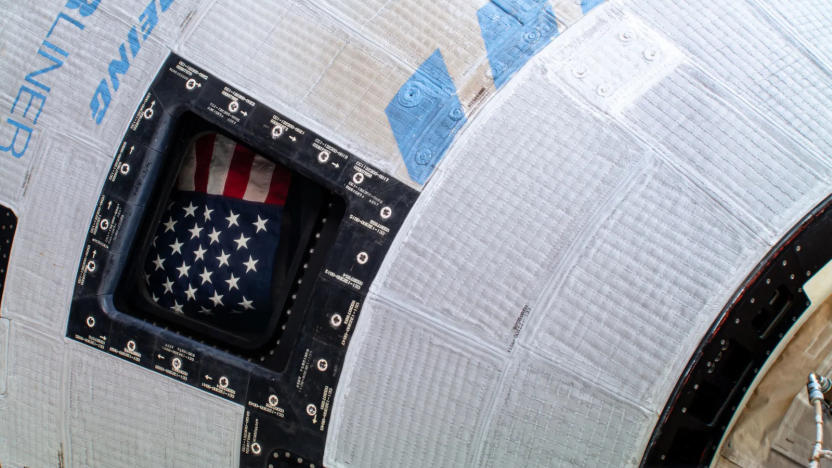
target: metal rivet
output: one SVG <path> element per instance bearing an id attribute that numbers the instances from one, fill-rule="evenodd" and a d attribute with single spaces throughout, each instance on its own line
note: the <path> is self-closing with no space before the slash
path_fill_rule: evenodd
<path id="1" fill-rule="evenodd" d="M 657 58 L 659 54 L 658 50 L 651 48 L 647 49 L 643 52 L 643 54 L 644 58 L 648 61 L 652 61 L 656 59 Z"/>
<path id="2" fill-rule="evenodd" d="M 523 35 L 525 41 L 529 43 L 533 43 L 537 42 L 540 38 L 540 36 L 541 36 L 539 32 L 535 30 L 527 32 L 527 33 Z"/>
<path id="3" fill-rule="evenodd" d="M 432 152 L 428 149 L 421 149 L 416 155 L 416 160 L 417 164 L 423 165 L 427 165 L 431 160 Z"/>
<path id="4" fill-rule="evenodd" d="M 398 95 L 398 102 L 401 106 L 409 108 L 417 106 L 422 100 L 422 92 L 421 85 L 417 82 L 413 82 L 405 85 L 405 86 Z"/>

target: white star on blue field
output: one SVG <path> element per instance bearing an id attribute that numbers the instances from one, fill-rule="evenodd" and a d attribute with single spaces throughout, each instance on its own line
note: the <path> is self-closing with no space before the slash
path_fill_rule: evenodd
<path id="1" fill-rule="evenodd" d="M 145 280 L 151 298 L 159 305 L 176 314 L 198 317 L 220 324 L 229 324 L 233 330 L 256 329 L 263 326 L 272 310 L 271 283 L 275 255 L 279 240 L 282 207 L 193 192 L 175 191 L 157 229 L 145 263 Z"/>

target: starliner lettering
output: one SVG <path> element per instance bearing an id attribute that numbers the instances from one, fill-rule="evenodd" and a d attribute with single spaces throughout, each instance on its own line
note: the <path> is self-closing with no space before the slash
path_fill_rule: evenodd
<path id="1" fill-rule="evenodd" d="M 148 39 L 159 20 L 159 12 L 165 13 L 170 7 L 174 0 L 152 0 L 138 17 L 139 25 L 133 25 L 127 33 L 126 41 L 121 43 L 118 48 L 118 57 L 110 61 L 107 71 L 108 75 L 101 79 L 90 102 L 91 115 L 96 124 L 100 124 L 105 116 L 112 99 L 112 95 L 119 89 L 120 85 L 119 75 L 125 75 L 128 71 L 131 64 L 130 60 L 136 57 L 140 50 L 143 43 Z"/>
<path id="2" fill-rule="evenodd" d="M 23 158 L 28 148 L 34 128 L 38 121 L 51 89 L 44 81 L 45 75 L 54 70 L 62 67 L 65 61 L 69 56 L 69 52 L 60 46 L 53 43 L 50 38 L 57 29 L 73 27 L 83 31 L 85 26 L 78 17 L 71 16 L 62 10 L 55 18 L 37 51 L 38 56 L 45 58 L 46 62 L 36 66 L 44 66 L 25 75 L 24 82 L 19 88 L 17 95 L 12 104 L 9 112 L 10 116 L 6 118 L 5 123 L 11 125 L 13 134 L 9 143 L 0 140 L 0 151 L 9 153 L 16 158 Z M 65 9 L 81 18 L 86 18 L 95 12 L 101 0 L 68 0 L 65 5 Z"/>

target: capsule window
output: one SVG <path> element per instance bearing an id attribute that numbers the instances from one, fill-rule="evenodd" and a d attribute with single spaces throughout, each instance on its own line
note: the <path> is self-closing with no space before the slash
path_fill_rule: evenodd
<path id="1" fill-rule="evenodd" d="M 116 296 L 117 306 L 128 313 L 166 326 L 182 334 L 209 342 L 249 358 L 266 357 L 284 363 L 286 357 L 275 351 L 281 342 L 288 344 L 294 340 L 286 335 L 286 330 L 293 330 L 291 310 L 306 310 L 298 301 L 308 295 L 303 290 L 304 278 L 309 285 L 331 244 L 344 210 L 343 200 L 309 178 L 294 170 L 283 155 L 270 153 L 238 140 L 195 116 L 190 115 L 183 118 L 176 132 L 155 186 Z"/>

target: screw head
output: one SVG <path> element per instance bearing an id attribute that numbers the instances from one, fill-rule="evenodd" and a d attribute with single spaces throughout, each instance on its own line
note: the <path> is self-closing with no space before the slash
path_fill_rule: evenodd
<path id="1" fill-rule="evenodd" d="M 271 135 L 272 139 L 277 139 L 282 136 L 285 130 L 283 126 L 281 125 L 275 125 L 271 130 Z"/>

